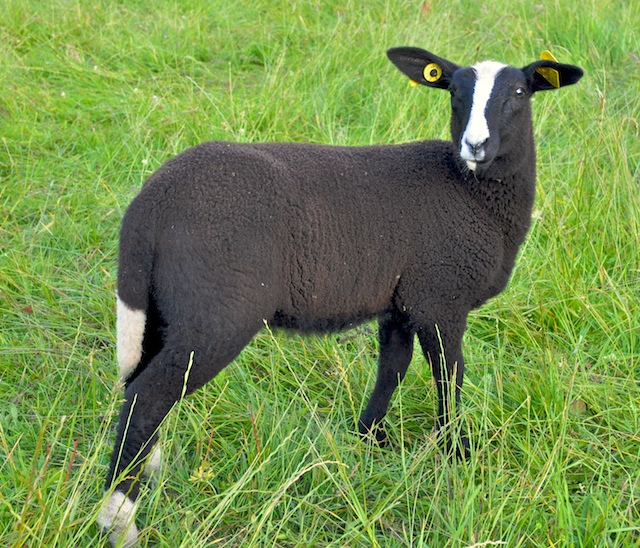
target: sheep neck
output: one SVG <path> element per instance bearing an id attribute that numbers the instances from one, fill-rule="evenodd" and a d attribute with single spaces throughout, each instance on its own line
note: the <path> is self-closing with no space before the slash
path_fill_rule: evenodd
<path id="1" fill-rule="evenodd" d="M 489 211 L 494 219 L 503 225 L 503 232 L 518 246 L 523 240 L 530 225 L 531 215 L 535 198 L 536 171 L 535 162 L 535 150 L 532 146 L 529 150 L 529 154 L 522 155 L 517 162 L 515 158 L 497 158 L 490 170 L 484 174 L 480 174 L 467 170 L 463 165 L 462 169 L 466 171 L 466 178 L 468 185 L 468 190 L 477 203 Z"/>

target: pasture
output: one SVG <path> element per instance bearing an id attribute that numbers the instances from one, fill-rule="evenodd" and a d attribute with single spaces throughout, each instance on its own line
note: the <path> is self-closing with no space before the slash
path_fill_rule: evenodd
<path id="1" fill-rule="evenodd" d="M 360 145 L 449 137 L 447 93 L 413 87 L 385 58 L 389 47 L 415 44 L 464 65 L 490 58 L 523 67 L 549 49 L 559 61 L 579 65 L 586 73 L 579 85 L 538 95 L 533 104 L 538 153 L 538 185 L 533 224 L 507 289 L 471 315 L 464 345 L 466 372 L 460 419 L 472 440 L 472 456 L 466 463 L 444 460 L 433 433 L 436 399 L 430 369 L 418 349 L 386 417 L 390 445 L 382 449 L 358 438 L 356 423 L 375 382 L 377 347 L 374 323 L 337 335 L 307 337 L 266 329 L 212 383 L 178 405 L 161 428 L 166 467 L 156 483 L 143 486 L 138 515 L 142 546 L 225 547 L 625 547 L 640 544 L 640 34 L 640 4 L 622 0 L 554 1 L 495 2 L 398 0 L 219 1 L 5 0 L 0 7 L 0 399 L 0 546 L 109 546 L 95 524 L 122 395 L 115 357 L 115 284 L 118 228 L 123 212 L 146 178 L 167 159 L 198 142 L 219 139 L 248 142 L 289 141 Z"/>

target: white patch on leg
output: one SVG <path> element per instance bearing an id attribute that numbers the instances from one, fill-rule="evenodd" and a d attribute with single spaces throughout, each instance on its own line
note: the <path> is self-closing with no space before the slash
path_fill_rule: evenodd
<path id="1" fill-rule="evenodd" d="M 143 474 L 147 477 L 152 478 L 150 477 L 157 476 L 161 472 L 162 466 L 162 453 L 161 448 L 159 443 L 156 444 L 151 451 L 144 469 Z"/>
<path id="2" fill-rule="evenodd" d="M 474 66 L 476 77 L 470 114 L 468 123 L 462 135 L 460 145 L 460 156 L 466 161 L 469 168 L 474 171 L 476 167 L 476 162 L 484 160 L 484 150 L 473 151 L 471 147 L 481 145 L 489 139 L 490 134 L 486 116 L 486 108 L 495 84 L 496 79 L 499 73 L 507 65 L 491 61 L 485 61 Z"/>
<path id="3" fill-rule="evenodd" d="M 146 313 L 142 310 L 137 310 L 130 307 L 118 297 L 117 300 L 117 358 L 120 370 L 120 378 L 123 382 L 132 374 L 140 360 L 142 353 L 142 346 L 146 321 Z"/>
<path id="4" fill-rule="evenodd" d="M 114 491 L 107 502 L 101 508 L 97 521 L 98 524 L 101 528 L 109 533 L 109 540 L 113 547 L 120 541 L 123 548 L 135 548 L 138 544 L 138 531 L 134 521 L 137 505 L 127 497 L 121 491 Z"/>

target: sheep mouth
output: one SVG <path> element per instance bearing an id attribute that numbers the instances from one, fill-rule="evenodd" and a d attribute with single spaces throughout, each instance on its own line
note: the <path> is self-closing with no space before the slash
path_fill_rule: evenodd
<path id="1" fill-rule="evenodd" d="M 491 163 L 492 163 L 492 159 L 474 160 L 469 160 L 463 159 L 464 162 L 469 170 L 473 172 L 480 172 L 486 170 Z"/>
<path id="2" fill-rule="evenodd" d="M 463 166 L 464 166 L 470 171 L 476 173 L 485 171 L 493 162 L 495 160 L 495 156 L 490 152 L 488 154 L 486 150 L 479 151 L 473 155 L 461 147 L 457 149 L 457 154 Z"/>

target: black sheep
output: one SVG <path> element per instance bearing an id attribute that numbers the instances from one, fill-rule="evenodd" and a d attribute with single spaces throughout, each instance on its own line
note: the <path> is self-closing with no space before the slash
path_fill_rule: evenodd
<path id="1" fill-rule="evenodd" d="M 464 432 L 457 442 L 448 433 L 450 392 L 458 400 L 465 370 L 461 346 L 468 313 L 504 289 L 530 224 L 535 188 L 535 152 L 529 99 L 534 92 L 576 83 L 584 73 L 579 67 L 540 60 L 520 69 L 488 61 L 465 69 L 419 48 L 394 48 L 387 53 L 392 62 L 415 82 L 451 92 L 451 141 L 426 141 L 390 146 L 340 147 L 290 143 L 266 144 L 205 143 L 182 152 L 155 172 L 128 208 L 121 229 L 118 280 L 118 359 L 126 391 L 106 486 L 108 490 L 117 482 L 99 516 L 100 525 L 132 547 L 138 540 L 134 523 L 139 473 L 155 442 L 158 425 L 183 393 L 186 378 L 186 394 L 202 386 L 232 361 L 267 321 L 270 326 L 313 332 L 341 330 L 378 317 L 380 350 L 377 383 L 359 422 L 359 432 L 385 438 L 380 426 L 393 393 L 411 361 L 415 334 L 431 366 L 438 391 L 437 423 L 448 450 L 467 455 L 469 444 Z M 148 460 L 157 466 L 158 453 Z"/>

